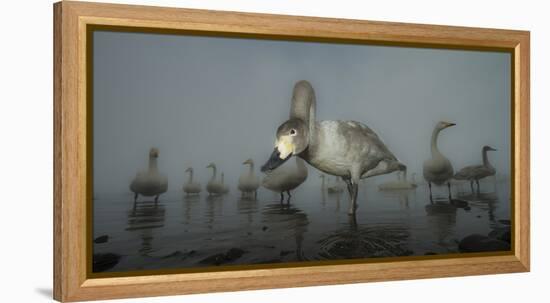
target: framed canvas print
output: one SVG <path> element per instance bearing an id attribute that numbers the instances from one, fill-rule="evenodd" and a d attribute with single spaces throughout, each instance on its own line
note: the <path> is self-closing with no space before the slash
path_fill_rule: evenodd
<path id="1" fill-rule="evenodd" d="M 520 31 L 257 14 L 62 1 L 54 5 L 54 298 L 60 301 L 70 301 L 425 278 L 529 271 L 529 32 Z"/>

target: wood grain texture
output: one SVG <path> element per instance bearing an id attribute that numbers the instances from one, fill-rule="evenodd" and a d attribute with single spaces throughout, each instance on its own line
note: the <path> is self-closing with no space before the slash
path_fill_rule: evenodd
<path id="1" fill-rule="evenodd" d="M 54 299 L 61 301 L 70 301 L 179 294 L 333 284 L 502 273 L 521 272 L 530 270 L 529 202 L 529 32 L 520 31 L 350 20 L 228 12 L 74 2 L 64 1 L 54 4 Z M 233 35 L 258 38 L 308 40 L 347 43 L 362 43 L 430 47 L 508 51 L 513 54 L 513 143 L 514 183 L 513 202 L 513 253 L 508 255 L 464 257 L 353 264 L 261 269 L 196 273 L 188 273 L 108 278 L 88 278 L 86 271 L 86 259 L 91 243 L 86 243 L 87 193 L 89 174 L 87 167 L 88 150 L 87 141 L 90 113 L 87 106 L 86 31 L 88 25 L 128 26 L 140 31 L 158 30 L 181 31 L 212 35 Z"/>

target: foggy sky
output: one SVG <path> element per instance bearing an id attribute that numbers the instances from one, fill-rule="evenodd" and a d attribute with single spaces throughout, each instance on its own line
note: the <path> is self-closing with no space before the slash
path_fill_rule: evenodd
<path id="1" fill-rule="evenodd" d="M 423 161 L 430 157 L 430 137 L 434 126 L 440 119 L 458 124 L 441 132 L 438 148 L 452 161 L 455 171 L 466 165 L 481 164 L 481 147 L 486 144 L 499 149 L 488 156 L 499 175 L 509 175 L 510 164 L 510 55 L 506 53 L 296 42 L 133 33 L 94 32 L 94 138 L 94 192 L 128 192 L 129 183 L 138 171 L 147 169 L 148 151 L 152 146 L 160 148 L 159 169 L 169 179 L 169 190 L 179 190 L 186 179 L 185 168 L 193 165 L 197 178 L 205 185 L 211 173 L 205 167 L 211 162 L 215 162 L 234 192 L 238 177 L 245 168 L 240 164 L 248 158 L 254 158 L 257 173 L 272 151 L 276 128 L 288 118 L 293 84 L 299 80 L 307 80 L 313 85 L 317 98 L 317 120 L 357 120 L 374 129 L 394 154 L 421 178 Z M 308 182 L 319 182 L 318 172 L 310 166 Z M 385 177 L 375 177 L 373 182 L 382 182 Z"/>

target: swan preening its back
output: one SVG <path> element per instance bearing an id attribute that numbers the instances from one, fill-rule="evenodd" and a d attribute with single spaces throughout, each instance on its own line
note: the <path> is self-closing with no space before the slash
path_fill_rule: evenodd
<path id="1" fill-rule="evenodd" d="M 269 171 L 277 168 L 292 156 L 299 157 L 321 171 L 328 174 L 341 177 L 345 180 L 351 200 L 349 214 L 355 214 L 359 179 L 388 173 L 406 168 L 385 145 L 376 133 L 364 124 L 353 121 L 316 121 L 315 117 L 316 103 L 314 90 L 309 82 L 302 80 L 295 84 L 291 103 L 290 118 L 277 129 L 276 135 L 277 139 L 275 149 L 266 164 L 262 167 L 262 171 Z"/>
<path id="2" fill-rule="evenodd" d="M 193 182 L 193 169 L 194 168 L 190 167 L 185 170 L 189 173 L 189 177 L 188 181 L 183 187 L 184 192 L 189 195 L 195 194 L 199 194 L 201 190 L 201 188 L 200 183 L 196 182 Z"/>
<path id="3" fill-rule="evenodd" d="M 497 150 L 487 145 L 482 147 L 482 154 L 483 164 L 479 165 L 475 165 L 469 166 L 463 168 L 458 172 L 454 175 L 454 179 L 459 180 L 469 180 L 472 191 L 474 191 L 473 181 L 476 181 L 478 192 L 479 190 L 479 180 L 489 176 L 494 176 L 496 172 L 495 168 L 489 163 L 487 152 L 490 151 L 495 151 Z"/>
<path id="4" fill-rule="evenodd" d="M 159 156 L 159 152 L 157 148 L 151 148 L 149 155 L 149 166 L 147 171 L 143 172 L 138 172 L 133 180 L 130 185 L 130 189 L 134 194 L 134 202 L 137 202 L 138 195 L 147 196 L 155 196 L 155 202 L 157 202 L 160 195 L 161 194 L 166 192 L 168 185 L 167 178 L 159 173 L 157 164 L 157 160 Z"/>
<path id="5" fill-rule="evenodd" d="M 243 165 L 249 165 L 249 170 L 241 175 L 239 179 L 238 188 L 241 192 L 243 197 L 248 194 L 253 194 L 255 199 L 257 196 L 257 191 L 259 187 L 260 183 L 259 177 L 255 175 L 254 168 L 254 161 L 251 159 L 249 159 L 245 161 L 244 160 Z"/>
<path id="6" fill-rule="evenodd" d="M 449 199 L 451 199 L 451 187 L 450 180 L 453 176 L 454 171 L 451 163 L 439 150 L 437 144 L 437 140 L 440 132 L 449 127 L 456 125 L 455 123 L 451 123 L 442 121 L 437 123 L 432 133 L 430 144 L 432 157 L 424 162 L 423 167 L 423 174 L 425 179 L 428 183 L 430 192 L 430 199 L 432 199 L 432 192 L 431 188 L 433 183 L 437 185 L 441 185 L 447 183 L 449 194 Z"/>

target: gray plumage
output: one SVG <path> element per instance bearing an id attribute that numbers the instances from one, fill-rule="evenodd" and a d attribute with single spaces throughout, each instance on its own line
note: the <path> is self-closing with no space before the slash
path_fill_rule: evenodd
<path id="1" fill-rule="evenodd" d="M 358 184 L 360 179 L 388 173 L 398 170 L 405 170 L 406 168 L 386 146 L 377 134 L 365 124 L 353 121 L 316 121 L 315 116 L 316 103 L 314 90 L 308 81 L 298 81 L 294 87 L 291 105 L 290 119 L 281 125 L 277 131 L 277 146 L 271 158 L 262 169 L 264 171 L 269 170 L 279 165 L 293 155 L 301 158 L 314 167 L 327 174 L 342 177 L 346 182 L 351 199 L 349 214 L 355 214 L 358 189 Z"/>
<path id="2" fill-rule="evenodd" d="M 473 182 L 476 181 L 479 191 L 479 180 L 480 180 L 489 176 L 494 176 L 496 172 L 495 168 L 489 163 L 487 152 L 490 151 L 495 151 L 497 150 L 489 146 L 483 146 L 482 150 L 482 154 L 483 164 L 479 165 L 466 166 L 454 175 L 454 179 L 459 180 L 465 180 L 470 181 L 471 187 L 473 191 Z"/>

